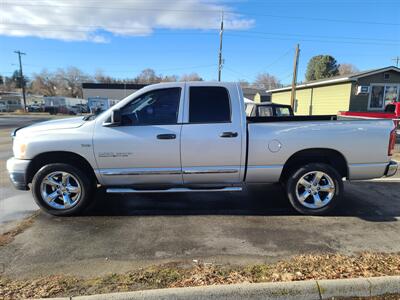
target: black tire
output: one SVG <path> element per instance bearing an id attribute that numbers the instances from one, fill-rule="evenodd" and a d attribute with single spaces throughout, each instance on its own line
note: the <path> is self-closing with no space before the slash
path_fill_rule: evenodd
<path id="1" fill-rule="evenodd" d="M 339 173 L 330 165 L 323 163 L 310 163 L 293 170 L 288 174 L 285 187 L 288 199 L 295 210 L 304 215 L 325 215 L 333 210 L 342 200 L 343 188 L 343 180 Z M 298 183 L 303 176 L 309 173 L 318 171 L 327 174 L 333 182 L 334 188 L 331 199 L 327 204 L 319 208 L 314 208 L 306 207 L 306 205 L 313 205 L 314 200 L 313 191 L 309 197 L 305 201 L 304 205 L 297 196 Z M 328 195 L 328 192 L 324 192 L 317 192 L 319 196 L 321 194 L 324 200 L 324 195 Z M 321 181 L 328 182 L 328 177 L 322 177 Z M 299 184 L 299 189 L 301 190 L 303 186 Z M 317 187 L 313 186 L 309 189 Z"/>
<path id="2" fill-rule="evenodd" d="M 92 196 L 96 188 L 96 183 L 93 178 L 74 166 L 62 163 L 54 163 L 43 166 L 35 175 L 32 181 L 32 191 L 35 202 L 39 205 L 39 207 L 47 213 L 56 216 L 71 216 L 80 214 L 90 203 L 92 199 Z M 76 178 L 79 183 L 80 187 L 80 197 L 78 202 L 73 206 L 69 208 L 57 209 L 49 205 L 43 198 L 41 192 L 41 184 L 44 178 L 48 175 L 54 172 L 66 172 L 72 175 Z"/>

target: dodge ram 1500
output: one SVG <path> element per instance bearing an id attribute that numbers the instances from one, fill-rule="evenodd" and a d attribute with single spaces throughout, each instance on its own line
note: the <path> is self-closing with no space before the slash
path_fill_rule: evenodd
<path id="1" fill-rule="evenodd" d="M 8 160 L 7 167 L 11 180 L 18 189 L 31 189 L 35 200 L 42 209 L 53 215 L 73 215 L 83 210 L 93 198 L 94 191 L 100 184 L 109 193 L 222 192 L 241 191 L 244 184 L 281 182 L 292 206 L 302 214 L 321 215 L 333 209 L 341 200 L 343 193 L 343 179 L 354 180 L 367 179 L 393 175 L 397 169 L 397 163 L 391 160 L 395 139 L 394 123 L 390 120 L 341 120 L 334 116 L 246 117 L 242 90 L 238 84 L 213 82 L 187 82 L 183 83 L 165 83 L 148 86 L 134 93 L 99 115 L 69 119 L 49 121 L 18 129 L 13 132 L 13 147 L 14 157 Z"/>

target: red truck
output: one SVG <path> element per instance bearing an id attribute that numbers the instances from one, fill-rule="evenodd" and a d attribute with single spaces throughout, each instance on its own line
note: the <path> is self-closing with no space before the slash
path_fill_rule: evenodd
<path id="1" fill-rule="evenodd" d="M 384 111 L 382 112 L 358 112 L 342 111 L 337 114 L 340 116 L 348 117 L 369 118 L 390 119 L 394 120 L 396 126 L 400 125 L 399 124 L 400 116 L 400 102 L 390 102 L 392 103 L 387 104 Z"/>

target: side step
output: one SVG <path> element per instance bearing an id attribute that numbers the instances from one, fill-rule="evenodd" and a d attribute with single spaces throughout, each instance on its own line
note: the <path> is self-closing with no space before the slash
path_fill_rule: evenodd
<path id="1" fill-rule="evenodd" d="M 141 189 L 125 188 L 107 188 L 106 192 L 109 193 L 170 193 L 191 192 L 238 192 L 242 191 L 242 187 L 224 187 L 226 188 L 205 189 L 201 189 L 179 188 L 174 188 L 158 190 L 145 190 Z"/>

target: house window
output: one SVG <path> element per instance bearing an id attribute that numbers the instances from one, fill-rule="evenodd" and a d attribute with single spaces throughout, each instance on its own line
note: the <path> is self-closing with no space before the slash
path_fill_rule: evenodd
<path id="1" fill-rule="evenodd" d="M 390 78 L 390 73 L 384 73 L 383 76 L 384 76 L 384 80 L 389 80 Z"/>
<path id="2" fill-rule="evenodd" d="M 397 101 L 398 95 L 398 86 L 396 85 L 386 85 L 385 88 L 385 102 L 393 102 Z"/>
<path id="3" fill-rule="evenodd" d="M 384 90 L 384 86 L 372 86 L 371 91 L 370 99 L 369 104 L 369 109 L 373 110 L 374 109 L 383 109 L 384 102 L 383 100 Z"/>
<path id="4" fill-rule="evenodd" d="M 373 85 L 372 83 L 371 87 L 371 91 L 369 99 L 369 107 L 368 105 L 369 110 L 383 110 L 387 104 L 398 101 L 400 86 L 400 85 L 389 85 L 379 84 Z"/>

